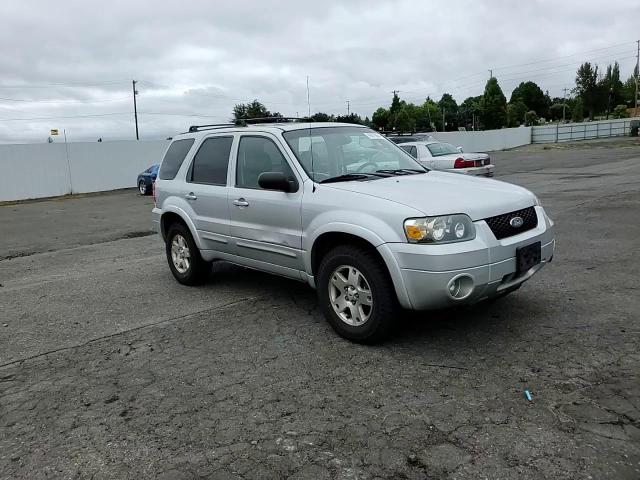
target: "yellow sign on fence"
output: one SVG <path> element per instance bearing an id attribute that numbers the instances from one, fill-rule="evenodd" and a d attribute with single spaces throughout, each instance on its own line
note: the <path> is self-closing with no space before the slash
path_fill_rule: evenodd
<path id="1" fill-rule="evenodd" d="M 50 131 L 50 135 L 59 135 L 59 130 L 57 129 L 51 129 Z"/>

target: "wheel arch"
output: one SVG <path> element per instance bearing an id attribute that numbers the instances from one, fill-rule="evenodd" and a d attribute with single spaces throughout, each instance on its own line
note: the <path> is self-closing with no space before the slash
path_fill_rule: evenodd
<path id="1" fill-rule="evenodd" d="M 160 219 L 160 230 L 163 240 L 166 240 L 167 234 L 170 227 L 173 223 L 180 223 L 186 226 L 189 230 L 195 243 L 200 250 L 202 248 L 196 228 L 192 221 L 186 213 L 180 209 L 175 207 L 170 207 L 164 211 Z"/>
<path id="2" fill-rule="evenodd" d="M 400 268 L 393 256 L 381 240 L 374 235 L 361 235 L 361 232 L 346 231 L 340 230 L 329 230 L 318 235 L 315 239 L 310 250 L 308 267 L 311 274 L 309 280 L 312 286 L 316 287 L 316 282 L 318 269 L 323 257 L 333 248 L 340 245 L 355 245 L 370 251 L 384 265 L 386 270 L 389 275 L 395 290 L 396 296 L 401 306 L 405 308 L 411 308 L 411 303 L 404 282 Z"/>

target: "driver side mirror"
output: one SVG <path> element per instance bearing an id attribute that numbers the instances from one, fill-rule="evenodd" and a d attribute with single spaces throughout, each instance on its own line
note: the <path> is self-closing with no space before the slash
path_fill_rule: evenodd
<path id="1" fill-rule="evenodd" d="M 298 185 L 296 180 L 288 177 L 282 172 L 264 172 L 259 175 L 258 184 L 262 189 L 281 191 L 287 193 L 291 193 L 298 190 Z"/>
<path id="2" fill-rule="evenodd" d="M 456 148 L 459 153 L 463 153 L 463 148 L 460 146 L 456 147 Z"/>

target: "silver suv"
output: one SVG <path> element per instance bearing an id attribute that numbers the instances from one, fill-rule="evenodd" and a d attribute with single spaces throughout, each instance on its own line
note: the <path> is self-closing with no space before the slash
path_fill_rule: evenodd
<path id="1" fill-rule="evenodd" d="M 395 308 L 425 310 L 472 303 L 506 294 L 518 288 L 553 257 L 555 244 L 553 224 L 534 195 L 524 188 L 499 181 L 428 170 L 391 141 L 364 126 L 336 123 L 280 123 L 191 127 L 189 132 L 175 136 L 163 159 L 155 185 L 154 225 L 164 238 L 169 267 L 177 281 L 191 286 L 203 282 L 210 273 L 212 261 L 222 260 L 302 281 L 316 288 L 320 305 L 331 326 L 341 335 L 356 342 L 373 342 L 382 339 L 393 325 Z"/>

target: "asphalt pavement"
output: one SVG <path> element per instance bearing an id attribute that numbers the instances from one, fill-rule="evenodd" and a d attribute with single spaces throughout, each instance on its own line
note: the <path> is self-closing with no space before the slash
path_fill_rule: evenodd
<path id="1" fill-rule="evenodd" d="M 336 336 L 320 314 L 313 291 L 304 284 L 225 264 L 216 265 L 209 282 L 195 289 L 175 283 L 166 264 L 161 239 L 149 233 L 151 200 L 130 191 L 0 206 L 0 479 L 89 478 L 310 478 L 399 478 L 640 479 L 640 240 L 640 144 L 629 139 L 558 146 L 538 146 L 492 154 L 498 179 L 532 188 L 557 224 L 557 248 L 554 261 L 514 294 L 492 303 L 441 312 L 401 312 L 394 337 L 380 346 L 356 346 Z"/>

